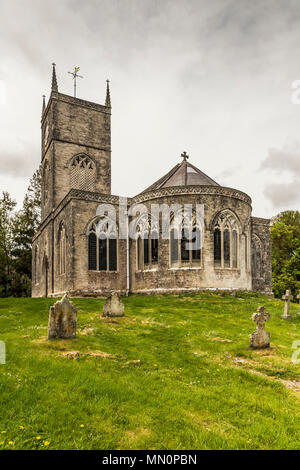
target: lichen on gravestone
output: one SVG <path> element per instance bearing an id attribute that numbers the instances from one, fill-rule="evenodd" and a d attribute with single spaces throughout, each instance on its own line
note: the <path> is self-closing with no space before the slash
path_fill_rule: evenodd
<path id="1" fill-rule="evenodd" d="M 67 298 L 67 294 L 65 294 L 61 300 L 56 302 L 53 306 L 50 307 L 49 315 L 48 328 L 48 339 L 55 338 L 76 338 L 77 311 L 77 307 Z"/>
<path id="2" fill-rule="evenodd" d="M 121 297 L 119 293 L 117 292 L 113 292 L 107 299 L 104 304 L 103 307 L 103 312 L 102 316 L 105 317 L 119 317 L 124 316 L 124 305 Z"/>
<path id="3" fill-rule="evenodd" d="M 270 319 L 270 314 L 266 311 L 264 306 L 260 306 L 257 310 L 252 316 L 252 320 L 256 322 L 256 329 L 254 333 L 250 335 L 250 346 L 255 349 L 259 349 L 268 348 L 270 345 L 270 333 L 265 330 L 265 322 Z"/>

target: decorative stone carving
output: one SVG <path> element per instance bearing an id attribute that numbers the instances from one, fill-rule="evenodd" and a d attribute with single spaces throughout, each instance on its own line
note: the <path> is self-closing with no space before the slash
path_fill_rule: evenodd
<path id="1" fill-rule="evenodd" d="M 189 186 L 177 186 L 158 189 L 146 191 L 134 197 L 133 200 L 134 203 L 144 202 L 148 200 L 155 199 L 168 196 L 188 194 L 193 194 L 222 195 L 230 197 L 241 200 L 246 203 L 250 205 L 252 201 L 250 197 L 246 194 L 241 191 L 230 188 L 219 186 L 207 186 L 191 185 Z"/>
<path id="2" fill-rule="evenodd" d="M 50 307 L 49 315 L 48 330 L 48 339 L 53 338 L 75 338 L 76 336 L 77 313 L 77 309 L 73 303 L 69 301 L 66 293 L 61 300 L 56 302 L 53 306 Z"/>
<path id="3" fill-rule="evenodd" d="M 124 316 L 124 305 L 122 301 L 122 299 L 119 293 L 115 292 L 113 292 L 107 299 L 103 306 L 103 317 L 119 317 Z"/>
<path id="4" fill-rule="evenodd" d="M 282 298 L 285 302 L 284 307 L 284 313 L 281 317 L 281 318 L 286 319 L 292 319 L 292 317 L 290 314 L 290 301 L 293 300 L 293 296 L 291 294 L 290 290 L 286 290 L 285 296 L 284 294 L 282 297 Z"/>
<path id="5" fill-rule="evenodd" d="M 254 217 L 252 216 L 251 218 L 252 222 L 256 225 L 263 225 L 267 227 L 271 226 L 270 225 L 270 219 Z"/>
<path id="6" fill-rule="evenodd" d="M 252 316 L 252 320 L 256 322 L 256 329 L 254 333 L 250 335 L 250 345 L 252 348 L 259 349 L 268 348 L 270 345 L 270 333 L 265 330 L 265 322 L 270 319 L 270 315 L 266 311 L 264 306 L 260 306 L 257 310 Z"/>
<path id="7" fill-rule="evenodd" d="M 94 110 L 109 114 L 111 113 L 106 106 L 96 103 L 81 99 L 71 96 L 60 93 L 55 96 L 56 100 L 57 99 L 64 102 L 82 106 L 86 108 L 94 109 Z"/>

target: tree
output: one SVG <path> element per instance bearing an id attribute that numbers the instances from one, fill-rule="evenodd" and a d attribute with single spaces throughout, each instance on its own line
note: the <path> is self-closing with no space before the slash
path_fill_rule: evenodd
<path id="1" fill-rule="evenodd" d="M 13 219 L 13 249 L 12 251 L 15 276 L 14 290 L 13 295 L 18 295 L 22 296 L 26 295 L 30 295 L 31 291 L 30 287 L 32 256 L 32 240 L 40 223 L 41 213 L 41 167 L 34 174 L 30 181 L 27 191 L 23 201 L 23 208 L 15 213 Z"/>
<path id="2" fill-rule="evenodd" d="M 271 233 L 272 251 L 273 285 L 274 296 L 281 297 L 286 289 L 290 289 L 294 296 L 299 292 L 300 288 L 300 211 L 283 211 L 272 219 Z"/>
<path id="3" fill-rule="evenodd" d="M 13 237 L 13 212 L 17 202 L 10 198 L 9 192 L 3 192 L 0 201 L 0 296 L 6 296 L 11 295 L 13 262 L 12 264 Z"/>

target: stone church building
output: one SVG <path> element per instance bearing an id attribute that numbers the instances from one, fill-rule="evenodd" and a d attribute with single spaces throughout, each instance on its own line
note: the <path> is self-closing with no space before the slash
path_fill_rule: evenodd
<path id="1" fill-rule="evenodd" d="M 148 217 L 141 216 L 136 225 L 137 234 L 135 238 L 120 236 L 120 212 L 119 197 L 111 194 L 111 103 L 108 81 L 104 106 L 58 92 L 56 73 L 53 63 L 51 94 L 47 106 L 44 99 L 41 123 L 42 135 L 42 221 L 33 241 L 32 272 L 32 297 L 59 296 L 66 292 L 73 296 L 103 296 L 114 290 L 123 293 L 160 293 L 193 291 L 209 289 L 228 290 L 255 290 L 268 294 L 272 293 L 272 284 L 270 242 L 270 220 L 252 217 L 251 198 L 242 191 L 222 186 L 206 175 L 188 161 L 186 153 L 182 154 L 183 160 L 172 168 L 168 173 L 138 195 L 126 200 L 125 220 L 128 225 L 132 220 L 131 209 L 141 204 L 150 210 L 151 205 L 201 205 L 204 209 L 204 220 L 201 226 L 193 219 L 193 233 L 200 234 L 202 241 L 200 249 L 188 249 L 184 239 L 183 228 L 171 218 L 168 238 L 162 236 L 161 218 L 157 219 L 155 223 Z M 100 205 L 114 208 L 116 216 L 114 223 L 102 223 L 105 216 L 99 212 Z M 174 235 L 183 233 L 181 238 Z"/>

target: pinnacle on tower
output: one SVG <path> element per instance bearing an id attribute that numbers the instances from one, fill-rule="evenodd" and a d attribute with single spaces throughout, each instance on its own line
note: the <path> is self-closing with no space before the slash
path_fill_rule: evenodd
<path id="1" fill-rule="evenodd" d="M 52 83 L 51 87 L 52 91 L 58 92 L 58 88 L 56 74 L 55 65 L 57 64 L 53 63 L 52 64 L 53 67 L 52 72 Z"/>
<path id="2" fill-rule="evenodd" d="M 46 107 L 45 100 L 45 95 L 42 95 L 43 99 L 42 110 L 42 114 L 43 116 Z"/>
<path id="3" fill-rule="evenodd" d="M 109 86 L 109 81 L 108 79 L 106 80 L 107 84 L 106 93 L 106 97 L 105 106 L 107 107 L 111 107 L 110 91 Z"/>

